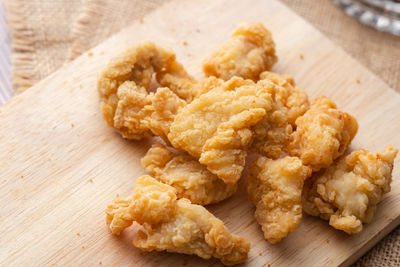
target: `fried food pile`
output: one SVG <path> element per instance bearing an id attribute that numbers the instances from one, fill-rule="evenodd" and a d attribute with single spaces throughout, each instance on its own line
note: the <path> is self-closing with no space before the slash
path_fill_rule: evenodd
<path id="1" fill-rule="evenodd" d="M 141 161 L 143 167 L 149 174 L 136 179 L 133 195 L 129 199 L 116 200 L 107 207 L 107 221 L 112 233 L 117 235 L 135 222 L 142 227 L 132 244 L 145 251 L 160 250 L 196 255 L 205 259 L 216 257 L 226 266 L 242 263 L 247 260 L 250 244 L 246 239 L 230 233 L 223 223 L 202 206 L 218 203 L 234 195 L 238 188 L 238 180 L 243 176 L 250 153 L 258 158 L 249 165 L 247 177 L 248 197 L 255 207 L 255 219 L 260 225 L 266 239 L 274 245 L 298 227 L 303 212 L 327 220 L 332 227 L 352 235 L 361 231 L 364 223 L 371 222 L 378 203 L 384 194 L 390 191 L 391 175 L 397 150 L 390 146 L 379 154 L 361 150 L 345 155 L 346 151 L 358 130 L 358 123 L 353 116 L 338 109 L 335 103 L 324 96 L 317 97 L 310 105 L 306 91 L 296 86 L 292 76 L 270 72 L 277 59 L 271 33 L 260 23 L 241 23 L 228 41 L 205 59 L 203 67 L 206 78 L 200 81 L 192 77 L 177 60 L 173 52 L 148 41 L 141 42 L 113 59 L 102 73 L 98 82 L 101 110 L 107 123 L 125 138 L 136 140 L 158 136 L 162 139 L 151 147 Z"/>

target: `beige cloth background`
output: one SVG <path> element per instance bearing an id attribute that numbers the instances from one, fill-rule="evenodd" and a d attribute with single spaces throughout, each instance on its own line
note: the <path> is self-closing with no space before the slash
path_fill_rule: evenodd
<path id="1" fill-rule="evenodd" d="M 82 4 L 82 0 L 6 0 L 7 15 L 8 19 L 12 43 L 12 63 L 13 73 L 12 81 L 15 93 L 21 92 L 28 88 L 38 81 L 49 75 L 64 64 L 67 58 L 67 54 L 71 46 L 71 36 L 70 38 L 71 25 L 80 11 Z"/>
<path id="2" fill-rule="evenodd" d="M 13 86 L 16 92 L 21 92 L 53 72 L 69 60 L 74 58 L 84 52 L 127 25 L 132 21 L 142 17 L 169 0 L 121 0 L 117 1 L 111 0 L 6 0 L 9 24 L 12 37 Z M 391 87 L 400 92 L 400 38 L 369 28 L 348 17 L 329 0 L 312 1 L 308 0 L 280 0 L 311 23 L 350 54 L 388 83 Z M 354 266 L 400 266 L 400 227 L 397 228 L 354 264 Z"/>

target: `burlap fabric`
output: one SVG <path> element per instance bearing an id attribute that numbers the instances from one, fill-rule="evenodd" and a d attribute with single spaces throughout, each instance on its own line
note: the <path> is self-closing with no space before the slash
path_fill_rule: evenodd
<path id="1" fill-rule="evenodd" d="M 121 29 L 135 19 L 139 19 L 152 10 L 170 0 L 150 0 L 146 1 L 134 0 L 8 0 L 7 5 L 10 28 L 12 33 L 13 61 L 13 84 L 17 91 L 21 91 L 43 78 L 58 68 L 65 62 L 79 55 Z M 280 0 L 302 16 L 358 60 L 388 83 L 393 88 L 400 91 L 400 55 L 399 50 L 400 38 L 376 31 L 360 24 L 356 21 L 348 17 L 328 0 L 313 1 L 307 0 Z M 354 266 L 400 266 L 400 226 L 355 263 Z"/>
<path id="2" fill-rule="evenodd" d="M 71 36 L 70 38 L 71 25 L 75 20 L 80 11 L 82 0 L 6 0 L 7 16 L 9 23 L 13 49 L 12 60 L 13 75 L 12 80 L 15 93 L 19 93 L 50 74 L 63 65 L 67 58 L 71 45 Z"/>
<path id="3" fill-rule="evenodd" d="M 144 1 L 136 0 L 119 0 L 118 2 L 107 0 L 83 0 L 84 4 L 83 9 L 74 25 L 72 32 L 72 46 L 70 56 L 70 58 L 75 58 L 90 48 L 95 46 L 105 39 L 128 25 L 134 20 L 141 19 L 144 15 L 165 3 L 169 0 L 148 0 Z"/>

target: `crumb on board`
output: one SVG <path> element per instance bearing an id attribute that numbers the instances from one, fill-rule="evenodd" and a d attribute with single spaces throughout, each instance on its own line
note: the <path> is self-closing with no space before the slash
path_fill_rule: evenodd
<path id="1" fill-rule="evenodd" d="M 73 128 L 75 126 L 74 123 L 71 123 L 71 127 Z"/>
<path id="2" fill-rule="evenodd" d="M 302 61 L 304 59 L 304 55 L 301 53 L 300 52 L 299 57 Z"/>
<path id="3" fill-rule="evenodd" d="M 80 236 L 80 233 L 79 232 L 75 235 Z"/>
<path id="4" fill-rule="evenodd" d="M 118 198 L 120 196 L 117 192 L 116 197 Z"/>
<path id="5" fill-rule="evenodd" d="M 86 248 L 84 247 L 86 246 L 82 246 L 82 249 Z"/>
<path id="6" fill-rule="evenodd" d="M 259 256 L 262 256 L 262 252 L 261 253 L 260 251 Z"/>
<path id="7" fill-rule="evenodd" d="M 89 182 L 93 183 L 93 179 L 91 178 L 90 177 Z"/>
<path id="8" fill-rule="evenodd" d="M 79 86 L 81 90 L 83 87 L 83 85 L 81 84 Z"/>
<path id="9" fill-rule="evenodd" d="M 103 264 L 102 263 L 102 261 L 99 261 L 99 265 Z"/>
<path id="10" fill-rule="evenodd" d="M 355 80 L 358 85 L 360 83 L 360 79 L 359 78 L 355 78 L 357 79 Z"/>
<path id="11" fill-rule="evenodd" d="M 24 177 L 24 175 L 21 175 L 20 178 L 23 179 Z"/>
<path id="12" fill-rule="evenodd" d="M 88 54 L 89 57 L 93 55 L 93 52 L 91 51 L 89 51 Z"/>
<path id="13" fill-rule="evenodd" d="M 326 243 L 329 243 L 330 242 L 329 239 L 326 239 Z"/>
<path id="14" fill-rule="evenodd" d="M 187 41 L 183 41 L 182 43 L 184 46 L 188 45 L 188 42 Z"/>
<path id="15" fill-rule="evenodd" d="M 143 23 L 144 20 L 143 17 L 140 17 L 139 20 L 140 23 Z"/>

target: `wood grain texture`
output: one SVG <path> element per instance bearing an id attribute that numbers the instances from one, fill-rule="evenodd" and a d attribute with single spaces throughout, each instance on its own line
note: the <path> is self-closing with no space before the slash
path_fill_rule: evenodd
<path id="1" fill-rule="evenodd" d="M 240 21 L 262 21 L 272 32 L 276 42 L 279 61 L 273 71 L 293 74 L 299 86 L 305 88 L 311 97 L 326 95 L 334 100 L 340 108 L 354 115 L 359 121 L 360 129 L 350 149 L 364 148 L 379 152 L 389 143 L 400 149 L 400 96 L 299 17 L 275 0 L 196 0 L 192 1 L 176 0 L 144 18 L 144 23 L 136 23 L 64 67 L 0 108 L 0 177 L 0 265 L 50 265 L 95 266 L 101 261 L 103 266 L 199 266 L 220 265 L 217 260 L 205 261 L 193 256 L 154 252 L 150 253 L 140 252 L 131 243 L 134 228 L 119 237 L 111 235 L 105 224 L 105 207 L 118 194 L 125 196 L 131 193 L 133 181 L 144 172 L 139 162 L 152 141 L 133 142 L 124 140 L 105 124 L 99 110 L 96 82 L 101 70 L 114 55 L 140 40 L 149 39 L 173 48 L 178 58 L 194 76 L 201 78 L 201 60 L 226 39 Z M 399 158 L 396 159 L 392 192 L 384 197 L 372 222 L 359 235 L 349 236 L 328 226 L 325 221 L 305 216 L 297 230 L 277 245 L 271 245 L 264 239 L 259 226 L 253 218 L 254 209 L 247 199 L 242 179 L 239 192 L 232 198 L 217 205 L 210 206 L 209 210 L 224 221 L 230 230 L 249 239 L 252 245 L 247 266 L 261 266 L 268 263 L 274 266 L 326 266 L 349 265 L 400 222 L 400 207 Z M 300 59 L 299 54 L 303 54 L 305 59 Z"/>

